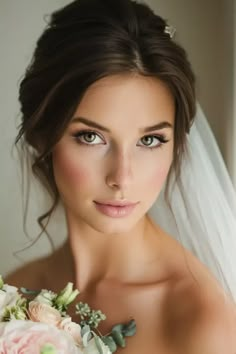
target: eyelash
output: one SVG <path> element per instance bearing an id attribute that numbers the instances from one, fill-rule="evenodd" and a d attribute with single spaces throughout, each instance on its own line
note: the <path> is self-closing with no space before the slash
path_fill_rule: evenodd
<path id="1" fill-rule="evenodd" d="M 94 144 L 86 143 L 81 141 L 80 138 L 86 135 L 86 134 L 90 134 L 98 136 L 101 140 L 102 139 L 99 134 L 94 131 L 90 130 L 82 130 L 72 135 L 73 139 L 74 137 L 75 139 L 78 144 L 85 145 L 93 147 L 99 144 Z M 143 145 L 146 148 L 151 150 L 155 149 L 160 148 L 166 143 L 170 140 L 167 140 L 165 135 L 159 135 L 153 134 L 155 135 L 147 135 L 142 138 L 149 138 L 149 137 L 158 139 L 160 141 L 160 145 L 159 145 L 152 147 L 147 146 Z"/>

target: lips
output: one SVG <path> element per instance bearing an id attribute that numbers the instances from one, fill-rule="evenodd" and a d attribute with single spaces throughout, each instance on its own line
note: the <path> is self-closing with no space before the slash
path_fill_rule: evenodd
<path id="1" fill-rule="evenodd" d="M 135 208 L 138 203 L 132 203 L 127 201 L 123 202 L 119 201 L 112 201 L 112 204 L 103 204 L 104 202 L 107 203 L 111 203 L 111 201 L 105 201 L 102 203 L 98 202 L 94 202 L 97 210 L 103 214 L 109 217 L 116 218 L 121 218 L 130 215 Z"/>
<path id="2" fill-rule="evenodd" d="M 137 202 L 126 201 L 110 200 L 107 200 L 103 201 L 95 201 L 95 203 L 103 205 L 116 206 L 120 207 L 127 206 L 132 206 L 137 204 Z"/>

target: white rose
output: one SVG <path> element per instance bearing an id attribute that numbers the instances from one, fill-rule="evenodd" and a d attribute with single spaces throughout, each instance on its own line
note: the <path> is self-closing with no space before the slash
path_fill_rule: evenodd
<path id="1" fill-rule="evenodd" d="M 18 290 L 16 287 L 5 284 L 4 284 L 2 289 L 0 291 L 0 320 L 1 322 L 4 311 L 7 306 L 11 306 L 10 307 L 15 305 L 18 299 L 20 299 L 20 295 L 17 290 Z"/>

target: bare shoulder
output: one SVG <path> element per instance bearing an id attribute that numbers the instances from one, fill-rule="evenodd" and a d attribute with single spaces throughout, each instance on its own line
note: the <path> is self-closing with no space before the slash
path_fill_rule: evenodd
<path id="1" fill-rule="evenodd" d="M 190 274 L 174 285 L 167 301 L 167 307 L 169 311 L 169 315 L 167 319 L 166 325 L 174 348 L 179 348 L 180 352 L 186 354 L 197 354 L 201 353 L 214 354 L 219 354 L 223 353 L 232 354 L 236 354 L 236 304 L 226 293 L 206 267 L 191 254 L 186 251 Z"/>
<path id="2" fill-rule="evenodd" d="M 73 281 L 73 269 L 68 268 L 68 262 L 64 255 L 63 247 L 59 247 L 50 254 L 41 258 L 31 261 L 27 263 L 13 272 L 7 275 L 4 279 L 5 283 L 18 287 L 23 287 L 34 290 L 45 289 L 49 289 L 56 292 L 60 290 L 65 286 L 68 281 Z"/>
<path id="3" fill-rule="evenodd" d="M 205 353 L 212 354 L 219 354 L 223 353 L 232 354 L 236 354 L 236 323 L 235 304 L 226 301 L 226 299 L 218 299 L 214 298 L 211 304 L 206 304 L 202 306 L 197 321 L 193 319 L 188 338 L 185 339 L 185 354 L 192 354 Z"/>
<path id="4" fill-rule="evenodd" d="M 11 285 L 18 287 L 23 287 L 36 290 L 42 288 L 44 285 L 44 280 L 48 267 L 48 257 L 44 257 L 39 259 L 31 261 L 7 275 L 4 279 L 4 282 L 10 285 Z"/>
<path id="5" fill-rule="evenodd" d="M 163 299 L 162 306 L 162 328 L 163 338 L 173 353 L 190 354 L 220 354 L 224 353 L 231 354 L 236 354 L 236 305 L 226 293 L 209 269 L 203 264 L 190 252 L 168 234 L 162 232 L 164 243 L 162 258 L 165 263 L 170 275 L 169 279 Z"/>

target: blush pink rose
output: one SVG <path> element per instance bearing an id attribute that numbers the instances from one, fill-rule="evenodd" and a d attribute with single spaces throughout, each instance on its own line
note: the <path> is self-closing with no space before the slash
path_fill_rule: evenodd
<path id="1" fill-rule="evenodd" d="M 0 323 L 0 354 L 40 354 L 41 351 L 45 344 L 50 344 L 54 346 L 56 354 L 84 354 L 75 344 L 72 338 L 65 332 L 53 326 L 42 323 L 37 323 L 30 321 L 11 320 L 10 322 Z"/>
<path id="2" fill-rule="evenodd" d="M 38 322 L 40 322 L 57 326 L 61 320 L 61 315 L 59 311 L 49 305 L 35 301 L 31 301 L 29 304 L 28 311 L 28 315 L 31 321 Z"/>
<path id="3" fill-rule="evenodd" d="M 81 345 L 82 345 L 81 328 L 82 327 L 78 324 L 72 321 L 73 320 L 69 317 L 67 317 L 62 319 L 58 326 L 58 328 L 63 330 L 70 334 L 74 340 L 76 344 Z"/>

